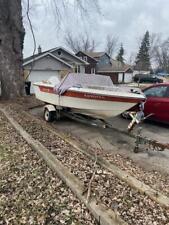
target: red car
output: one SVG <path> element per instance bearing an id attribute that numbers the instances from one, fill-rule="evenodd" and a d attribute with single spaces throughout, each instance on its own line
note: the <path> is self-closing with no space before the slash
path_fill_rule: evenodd
<path id="1" fill-rule="evenodd" d="M 144 112 L 145 116 L 152 114 L 154 114 L 147 118 L 151 119 L 149 120 L 153 120 L 169 124 L 169 83 L 159 83 L 161 84 L 156 84 L 148 87 L 143 90 L 142 90 L 147 98 L 145 103 L 144 106 Z M 133 111 L 138 111 L 138 105 L 133 107 L 126 112 L 122 113 L 122 117 L 127 118 L 131 118 L 128 113 L 128 112 Z"/>
<path id="2" fill-rule="evenodd" d="M 143 90 L 144 93 L 147 98 L 146 102 L 144 106 L 144 112 L 146 116 L 152 113 L 154 114 L 150 117 L 150 119 L 162 122 L 167 123 L 169 124 L 169 83 L 161 83 L 159 84 L 153 85 Z"/>

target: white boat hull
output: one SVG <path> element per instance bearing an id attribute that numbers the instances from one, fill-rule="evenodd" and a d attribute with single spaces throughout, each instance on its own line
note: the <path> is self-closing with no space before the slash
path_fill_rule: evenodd
<path id="1" fill-rule="evenodd" d="M 137 102 L 123 101 L 119 101 L 118 98 L 113 100 L 113 102 L 109 100 L 108 101 L 104 99 L 102 100 L 103 97 L 89 94 L 85 95 L 90 98 L 85 98 L 76 96 L 76 97 L 61 95 L 60 97 L 59 95 L 55 93 L 51 93 L 51 87 L 47 87 L 44 91 L 40 90 L 39 85 L 34 86 L 36 98 L 48 104 L 51 104 L 59 107 L 66 108 L 70 108 L 74 112 L 83 114 L 91 116 L 95 118 L 103 119 L 105 120 L 112 117 L 116 116 L 129 109 L 135 105 L 137 104 Z"/>

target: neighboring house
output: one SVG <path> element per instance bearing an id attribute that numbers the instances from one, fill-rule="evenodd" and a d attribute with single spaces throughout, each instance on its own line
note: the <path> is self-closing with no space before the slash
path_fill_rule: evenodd
<path id="1" fill-rule="evenodd" d="M 150 70 L 141 70 L 139 67 L 139 65 L 135 65 L 133 68 L 133 76 L 135 76 L 137 74 L 150 74 Z"/>
<path id="2" fill-rule="evenodd" d="M 88 62 L 88 64 L 85 68 L 85 73 L 90 74 L 91 74 L 95 73 L 97 62 L 97 60 L 86 53 L 85 53 L 81 51 L 80 51 L 75 55 L 77 56 L 83 60 L 87 62 Z"/>
<path id="3" fill-rule="evenodd" d="M 82 59 L 88 62 L 89 64 L 90 65 L 86 66 L 85 71 L 87 73 L 94 73 L 106 75 L 111 77 L 113 83 L 128 83 L 132 81 L 133 75 L 133 70 L 131 66 L 126 64 L 124 64 L 116 60 L 111 59 L 107 53 L 103 52 L 83 52 L 81 51 L 76 54 L 76 55 Z"/>
<path id="4" fill-rule="evenodd" d="M 137 74 L 150 74 L 150 71 L 140 70 L 134 69 L 133 72 L 133 76 L 135 76 Z"/>
<path id="5" fill-rule="evenodd" d="M 24 73 L 25 81 L 30 81 L 31 83 L 31 94 L 34 93 L 33 87 L 33 83 L 36 82 L 44 80 L 48 80 L 51 76 L 54 76 L 58 78 L 58 82 L 59 81 L 69 72 L 85 73 L 85 67 L 89 64 L 72 53 L 61 47 L 58 47 L 44 52 L 43 53 L 39 47 L 38 50 L 38 54 L 35 55 L 24 59 L 23 68 L 24 66 Z"/>
<path id="6" fill-rule="evenodd" d="M 100 69 L 99 67 L 98 73 L 101 74 L 109 75 L 114 83 L 128 83 L 132 82 L 133 78 L 133 70 L 131 66 L 120 62 L 116 60 L 111 60 L 111 65 L 103 66 Z"/>

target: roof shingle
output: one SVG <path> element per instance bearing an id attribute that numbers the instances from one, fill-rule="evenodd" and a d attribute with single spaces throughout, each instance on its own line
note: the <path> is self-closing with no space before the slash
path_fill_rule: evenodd
<path id="1" fill-rule="evenodd" d="M 129 69 L 133 70 L 132 69 L 132 67 L 130 65 L 119 62 L 121 61 L 113 60 L 112 58 L 111 63 L 113 65 L 106 65 L 101 67 L 98 72 L 125 72 Z"/>

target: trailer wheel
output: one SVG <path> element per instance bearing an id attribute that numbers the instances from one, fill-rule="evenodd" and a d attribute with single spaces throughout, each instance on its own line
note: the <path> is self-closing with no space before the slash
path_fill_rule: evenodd
<path id="1" fill-rule="evenodd" d="M 45 107 L 44 113 L 44 117 L 45 121 L 50 122 L 52 122 L 54 119 L 54 114 L 55 112 L 54 111 L 50 111 L 46 108 Z"/>

